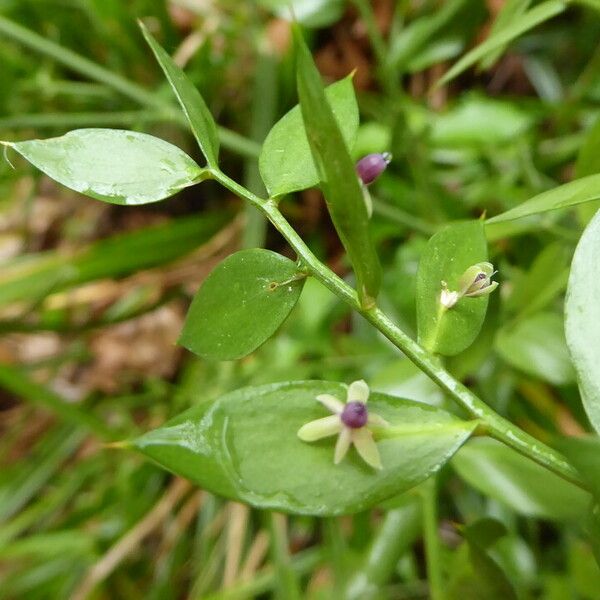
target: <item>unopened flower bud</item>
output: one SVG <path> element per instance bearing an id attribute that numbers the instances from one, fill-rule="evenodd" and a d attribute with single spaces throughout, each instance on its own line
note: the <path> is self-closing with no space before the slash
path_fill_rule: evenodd
<path id="1" fill-rule="evenodd" d="M 491 278 L 494 273 L 494 268 L 492 264 L 488 262 L 481 262 L 470 267 L 464 272 L 459 281 L 459 292 L 461 296 L 474 297 L 490 294 L 498 285 L 497 281 L 492 283 Z"/>
<path id="2" fill-rule="evenodd" d="M 390 162 L 392 158 L 391 154 L 387 152 L 382 153 L 375 153 L 366 155 L 356 163 L 356 170 L 359 177 L 363 184 L 368 185 L 380 176 Z"/>
<path id="3" fill-rule="evenodd" d="M 470 266 L 460 278 L 458 284 L 459 288 L 458 291 L 450 291 L 445 281 L 441 282 L 440 304 L 447 309 L 452 308 L 462 297 L 476 297 L 488 295 L 498 286 L 498 282 L 490 281 L 495 272 L 493 265 L 487 261 Z"/>

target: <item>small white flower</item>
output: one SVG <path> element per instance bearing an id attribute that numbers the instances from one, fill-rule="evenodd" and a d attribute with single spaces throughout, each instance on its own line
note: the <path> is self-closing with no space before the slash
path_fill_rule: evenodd
<path id="1" fill-rule="evenodd" d="M 364 380 L 359 380 L 349 384 L 345 404 L 337 398 L 329 394 L 318 395 L 316 399 L 331 411 L 333 415 L 312 421 L 301 427 L 298 432 L 298 437 L 305 442 L 312 442 L 327 437 L 339 434 L 335 448 L 334 459 L 334 464 L 339 464 L 353 443 L 358 453 L 367 464 L 376 469 L 382 468 L 379 452 L 369 426 L 385 427 L 389 425 L 384 419 L 377 415 L 369 413 L 366 405 L 369 395 L 369 388 Z"/>

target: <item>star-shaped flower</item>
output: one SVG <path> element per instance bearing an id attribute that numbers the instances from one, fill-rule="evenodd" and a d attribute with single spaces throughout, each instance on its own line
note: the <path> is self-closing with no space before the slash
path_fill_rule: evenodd
<path id="1" fill-rule="evenodd" d="M 369 414 L 366 404 L 369 396 L 369 388 L 364 380 L 359 380 L 349 384 L 345 404 L 337 398 L 329 394 L 322 394 L 315 398 L 334 414 L 330 416 L 311 421 L 300 428 L 298 432 L 298 437 L 305 442 L 311 442 L 334 435 L 339 434 L 335 448 L 334 463 L 339 464 L 346 454 L 351 444 L 355 446 L 358 453 L 367 464 L 376 469 L 382 468 L 379 452 L 369 426 L 387 427 L 388 423 L 378 415 Z"/>

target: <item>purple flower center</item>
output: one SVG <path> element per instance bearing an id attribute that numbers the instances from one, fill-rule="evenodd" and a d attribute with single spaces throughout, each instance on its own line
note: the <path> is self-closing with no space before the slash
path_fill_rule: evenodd
<path id="1" fill-rule="evenodd" d="M 365 426 L 368 420 L 368 411 L 365 403 L 358 401 L 351 401 L 346 404 L 341 415 L 341 419 L 344 425 L 353 429 L 357 429 Z"/>

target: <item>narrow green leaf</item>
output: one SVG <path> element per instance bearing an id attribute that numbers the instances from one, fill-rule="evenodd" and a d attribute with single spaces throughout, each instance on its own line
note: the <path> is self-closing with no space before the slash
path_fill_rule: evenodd
<path id="1" fill-rule="evenodd" d="M 22 256 L 9 262 L 5 262 L 0 273 L 0 306 L 19 301 L 35 301 L 47 295 L 49 291 L 56 292 L 95 279 L 120 277 L 142 270 L 166 264 L 190 252 L 210 239 L 227 221 L 230 216 L 220 210 L 176 219 L 157 225 L 110 237 L 68 254 L 58 251 L 52 251 Z"/>
<path id="2" fill-rule="evenodd" d="M 346 250 L 356 275 L 359 299 L 363 307 L 371 307 L 374 303 L 380 287 L 381 271 L 378 258 L 370 235 L 368 214 L 360 184 L 342 134 L 329 104 L 326 99 L 319 73 L 299 30 L 296 26 L 294 32 L 297 55 L 297 80 L 301 111 L 309 143 L 325 199 L 335 227 Z"/>
<path id="3" fill-rule="evenodd" d="M 547 312 L 540 312 L 517 322 L 514 326 L 507 326 L 498 332 L 495 343 L 496 350 L 505 361 L 517 369 L 532 376 L 556 385 L 564 385 L 575 381 L 575 372 L 569 356 L 565 340 L 563 320 L 559 314 Z"/>
<path id="4" fill-rule="evenodd" d="M 352 449 L 339 465 L 333 463 L 335 438 L 328 438 L 312 443 L 302 442 L 297 435 L 298 429 L 309 421 L 327 416 L 329 412 L 314 399 L 320 394 L 327 393 L 345 399 L 346 386 L 333 382 L 308 381 L 281 383 L 241 389 L 222 397 L 214 403 L 202 403 L 158 429 L 150 432 L 133 442 L 135 447 L 167 469 L 191 480 L 203 488 L 259 507 L 320 516 L 351 513 L 364 510 L 387 498 L 409 489 L 434 473 L 449 459 L 471 434 L 476 423 L 460 421 L 448 413 L 422 404 L 374 393 L 369 398 L 369 408 L 400 430 L 406 427 L 406 433 L 397 432 L 377 442 L 384 469 L 376 471 L 365 464 Z"/>
<path id="5" fill-rule="evenodd" d="M 530 516 L 555 520 L 579 520 L 586 510 L 590 501 L 590 495 L 573 485 L 495 440 L 481 438 L 472 441 L 461 449 L 452 460 L 452 466 L 465 481 L 484 494 L 505 504 L 520 514 Z"/>
<path id="6" fill-rule="evenodd" d="M 159 201 L 173 195 L 182 189 L 192 185 L 201 179 L 203 171 L 190 157 L 177 147 L 150 135 L 130 131 L 110 129 L 78 129 L 70 132 L 63 136 L 44 140 L 32 140 L 5 144 L 15 150 L 36 167 L 58 182 L 76 191 L 97 199 L 120 205 L 138 205 Z"/>
<path id="7" fill-rule="evenodd" d="M 599 117 L 587 133 L 577 155 L 574 171 L 575 178 L 580 178 L 600 173 L 600 119 Z M 578 207 L 579 222 L 586 226 L 600 207 L 600 201 L 586 203 Z"/>
<path id="8" fill-rule="evenodd" d="M 531 29 L 566 10 L 566 3 L 555 0 L 549 0 L 538 5 L 507 26 L 498 31 L 468 53 L 453 66 L 438 82 L 438 86 L 446 84 L 491 52 L 504 46 Z"/>
<path id="9" fill-rule="evenodd" d="M 565 304 L 565 328 L 567 343 L 577 374 L 583 405 L 589 419 L 595 430 L 600 433 L 600 370 L 599 366 L 600 346 L 600 320 L 598 316 L 598 300 L 600 292 L 600 265 L 598 261 L 600 254 L 600 211 L 592 220 L 584 232 L 577 246 L 572 263 Z"/>
<path id="10" fill-rule="evenodd" d="M 542 193 L 506 212 L 487 220 L 485 224 L 490 224 L 513 220 L 532 215 L 558 209 L 571 207 L 582 203 L 600 200 L 600 173 L 576 180 Z"/>
<path id="11" fill-rule="evenodd" d="M 493 23 L 488 36 L 492 37 L 505 28 L 510 26 L 521 18 L 531 4 L 531 0 L 507 0 L 503 5 Z M 479 68 L 486 70 L 493 66 L 506 49 L 505 46 L 501 46 L 482 58 L 479 62 Z"/>
<path id="12" fill-rule="evenodd" d="M 296 191 L 319 185 L 319 176 L 316 170 L 304 127 L 300 108 L 298 104 L 282 117 L 273 127 L 264 142 L 259 159 L 259 167 L 262 178 L 271 197 L 277 197 Z M 359 122 L 359 113 L 351 75 L 325 88 L 325 94 L 339 127 L 347 147 L 352 147 L 357 134 Z"/>
<path id="13" fill-rule="evenodd" d="M 419 58 L 420 53 L 434 44 L 442 37 L 450 24 L 469 3 L 465 0 L 452 0 L 443 4 L 428 15 L 423 15 L 407 24 L 391 40 L 391 46 L 387 58 L 388 64 L 395 69 L 405 70 L 411 61 Z"/>
<path id="14" fill-rule="evenodd" d="M 431 237 L 420 260 L 417 277 L 417 315 L 419 343 L 432 352 L 450 356 L 457 354 L 468 347 L 476 338 L 484 321 L 488 302 L 488 296 L 461 298 L 452 308 L 444 309 L 440 301 L 442 289 L 442 282 L 446 282 L 448 289 L 454 292 L 460 288 L 459 281 L 465 270 L 473 265 L 487 260 L 487 244 L 482 220 L 451 224 Z"/>
<path id="15" fill-rule="evenodd" d="M 215 168 L 218 164 L 219 140 L 216 124 L 200 93 L 181 69 L 148 31 L 144 24 L 139 22 L 144 36 L 169 82 L 188 120 L 194 135 L 210 167 Z"/>
<path id="16" fill-rule="evenodd" d="M 298 278 L 298 269 L 294 262 L 272 251 L 261 249 L 248 249 L 233 254 L 218 265 L 202 284 L 191 305 L 180 339 L 181 344 L 198 355 L 223 360 L 230 360 L 243 357 L 257 348 L 269 338 L 285 320 L 297 302 L 303 287 L 304 277 Z"/>

